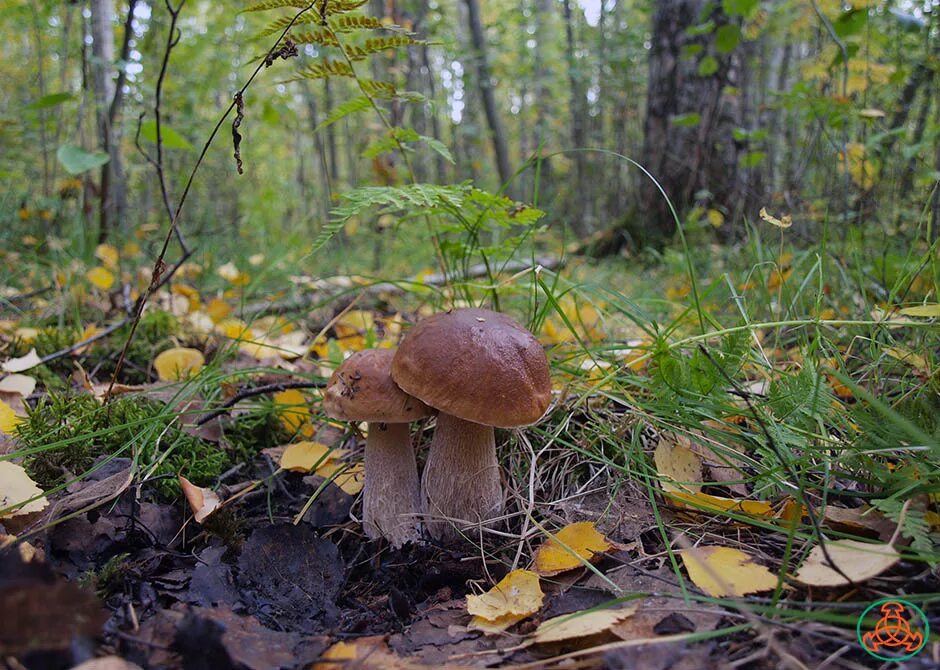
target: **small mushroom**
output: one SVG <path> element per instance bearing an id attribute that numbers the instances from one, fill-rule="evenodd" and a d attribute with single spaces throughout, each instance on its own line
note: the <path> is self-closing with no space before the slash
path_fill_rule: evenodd
<path id="1" fill-rule="evenodd" d="M 395 547 L 420 540 L 419 521 L 421 501 L 417 467 L 410 437 L 408 423 L 431 415 L 434 411 L 419 400 L 403 392 L 391 379 L 390 368 L 394 351 L 389 349 L 372 349 L 355 353 L 345 360 L 334 372 L 325 389 L 323 408 L 330 417 L 345 421 L 368 421 L 364 461 L 365 479 L 363 489 L 363 525 L 366 535 L 372 539 L 384 537 Z"/>
<path id="2" fill-rule="evenodd" d="M 421 321 L 406 335 L 392 362 L 392 377 L 402 389 L 439 411 L 436 426 L 422 480 L 422 490 L 429 517 L 424 524 L 431 538 L 447 540 L 457 537 L 458 529 L 450 520 L 463 520 L 487 525 L 502 512 L 503 494 L 495 446 L 494 427 L 510 428 L 532 424 L 542 416 L 551 399 L 551 383 L 548 362 L 542 347 L 533 335 L 509 316 L 484 309 L 469 308 L 436 314 Z"/>

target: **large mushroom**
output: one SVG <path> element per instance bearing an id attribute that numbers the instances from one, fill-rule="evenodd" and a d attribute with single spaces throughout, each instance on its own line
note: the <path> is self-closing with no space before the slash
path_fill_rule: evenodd
<path id="1" fill-rule="evenodd" d="M 503 494 L 495 446 L 494 427 L 511 428 L 532 424 L 542 416 L 551 399 L 551 383 L 548 362 L 542 347 L 533 335 L 509 316 L 485 309 L 467 308 L 433 315 L 421 321 L 405 336 L 392 362 L 392 378 L 403 390 L 438 410 L 437 422 L 422 480 L 422 491 L 427 509 L 426 530 L 431 537 L 440 540 L 454 539 L 459 532 L 452 520 L 486 524 L 502 512 Z"/>
<path id="2" fill-rule="evenodd" d="M 419 400 L 403 392 L 391 379 L 390 368 L 394 351 L 389 349 L 372 349 L 355 353 L 345 360 L 334 372 L 325 389 L 323 408 L 330 417 L 345 421 L 368 421 L 364 461 L 365 479 L 363 489 L 363 525 L 366 535 L 373 539 L 384 537 L 395 547 L 420 539 L 419 523 L 421 510 L 421 497 L 416 463 L 409 432 L 409 422 L 429 416 L 434 411 Z"/>

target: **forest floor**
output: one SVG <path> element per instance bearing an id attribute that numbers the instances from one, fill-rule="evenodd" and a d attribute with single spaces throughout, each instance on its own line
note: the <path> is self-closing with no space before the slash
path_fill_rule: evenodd
<path id="1" fill-rule="evenodd" d="M 407 291 L 358 277 L 292 277 L 294 291 L 246 293 L 250 273 L 228 262 L 211 273 L 193 264 L 156 293 L 122 359 L 139 259 L 104 245 L 89 266 L 53 274 L 50 288 L 5 287 L 0 349 L 0 611 L 7 613 L 0 634 L 0 664 L 12 668 L 126 667 L 165 668 L 515 667 L 520 668 L 836 668 L 887 667 L 909 653 L 904 667 L 937 667 L 940 646 L 925 624 L 940 627 L 940 580 L 937 573 L 940 518 L 940 307 L 936 303 L 936 267 L 908 258 L 881 297 L 870 297 L 848 273 L 823 275 L 812 252 L 776 254 L 764 264 L 713 266 L 692 282 L 672 260 L 641 276 L 620 265 L 571 262 L 564 272 L 506 272 L 502 304 L 537 332 L 551 359 L 555 392 L 551 408 L 535 427 L 496 432 L 507 498 L 504 515 L 493 529 L 469 529 L 461 541 L 395 548 L 365 539 L 359 519 L 365 427 L 329 422 L 320 409 L 320 389 L 344 354 L 367 347 L 392 347 L 419 318 L 475 298 L 434 283 Z M 910 630 L 902 645 L 880 647 L 881 661 L 862 648 L 862 633 L 875 630 L 882 599 L 903 599 Z M 417 453 L 421 464 L 434 426 L 432 419 L 417 425 Z"/>

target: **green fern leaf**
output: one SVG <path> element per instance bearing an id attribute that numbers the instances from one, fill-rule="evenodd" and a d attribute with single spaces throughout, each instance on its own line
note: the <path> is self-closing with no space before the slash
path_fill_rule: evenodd
<path id="1" fill-rule="evenodd" d="M 345 47 L 346 54 L 353 60 L 364 60 L 373 54 L 404 46 L 423 44 L 423 42 L 404 35 L 396 36 L 376 38 L 369 38 L 362 46 L 354 45 L 349 45 Z"/>
<path id="2" fill-rule="evenodd" d="M 309 7 L 313 4 L 312 12 L 316 12 L 318 8 L 311 0 L 266 0 L 242 9 L 240 13 L 251 12 L 269 11 L 276 9 L 286 8 L 305 9 Z"/>
<path id="3" fill-rule="evenodd" d="M 298 71 L 296 76 L 285 81 L 295 81 L 303 79 L 322 79 L 334 76 L 351 77 L 355 77 L 355 73 L 347 63 L 329 60 L 325 60 L 320 63 L 314 63 Z"/>
<path id="4" fill-rule="evenodd" d="M 297 32 L 291 32 L 288 38 L 297 45 L 312 44 L 317 44 L 322 46 L 339 47 L 339 42 L 333 33 L 327 30 L 313 30 L 315 31 Z"/>
<path id="5" fill-rule="evenodd" d="M 348 100 L 332 110 L 324 120 L 314 129 L 314 134 L 353 114 L 362 112 L 371 109 L 371 102 L 368 96 L 363 95 Z"/>
<path id="6" fill-rule="evenodd" d="M 349 33 L 360 30 L 401 30 L 396 26 L 384 26 L 378 18 L 359 14 L 344 14 L 329 18 L 329 27 L 334 33 L 341 34 Z M 273 21 L 262 31 L 256 36 L 261 38 L 282 32 L 291 24 L 293 17 L 289 16 L 284 16 Z M 294 28 L 313 24 L 322 25 L 322 20 L 317 12 L 309 12 L 300 16 L 293 23 Z"/>

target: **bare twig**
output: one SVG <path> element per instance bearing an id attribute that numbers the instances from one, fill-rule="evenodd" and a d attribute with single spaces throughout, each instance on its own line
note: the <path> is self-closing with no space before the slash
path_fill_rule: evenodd
<path id="1" fill-rule="evenodd" d="M 236 105 L 235 99 L 242 96 L 266 65 L 262 60 L 217 122 L 206 141 L 190 173 L 171 221 L 160 252 L 154 266 L 149 287 L 141 294 L 136 303 L 130 331 L 121 352 L 112 375 L 106 395 L 106 400 L 110 398 L 111 392 L 125 361 L 128 350 L 138 327 L 146 303 L 156 290 L 175 273 L 192 252 L 184 248 L 182 259 L 168 271 L 165 259 L 170 242 L 176 236 L 178 240 L 178 226 L 183 207 L 188 197 L 197 174 L 207 154 L 219 131 Z M 297 13 L 285 28 L 267 53 L 275 51 L 298 19 L 313 8 L 316 3 L 313 2 Z M 171 32 L 168 42 L 168 51 L 178 41 L 178 37 Z M 167 0 L 167 6 L 170 11 L 178 14 L 186 0 L 181 0 L 175 11 Z M 165 53 L 163 66 L 161 70 L 161 80 L 166 70 L 169 54 Z M 158 126 L 157 144 L 159 153 L 162 142 Z M 158 154 L 158 160 L 162 154 Z"/>

